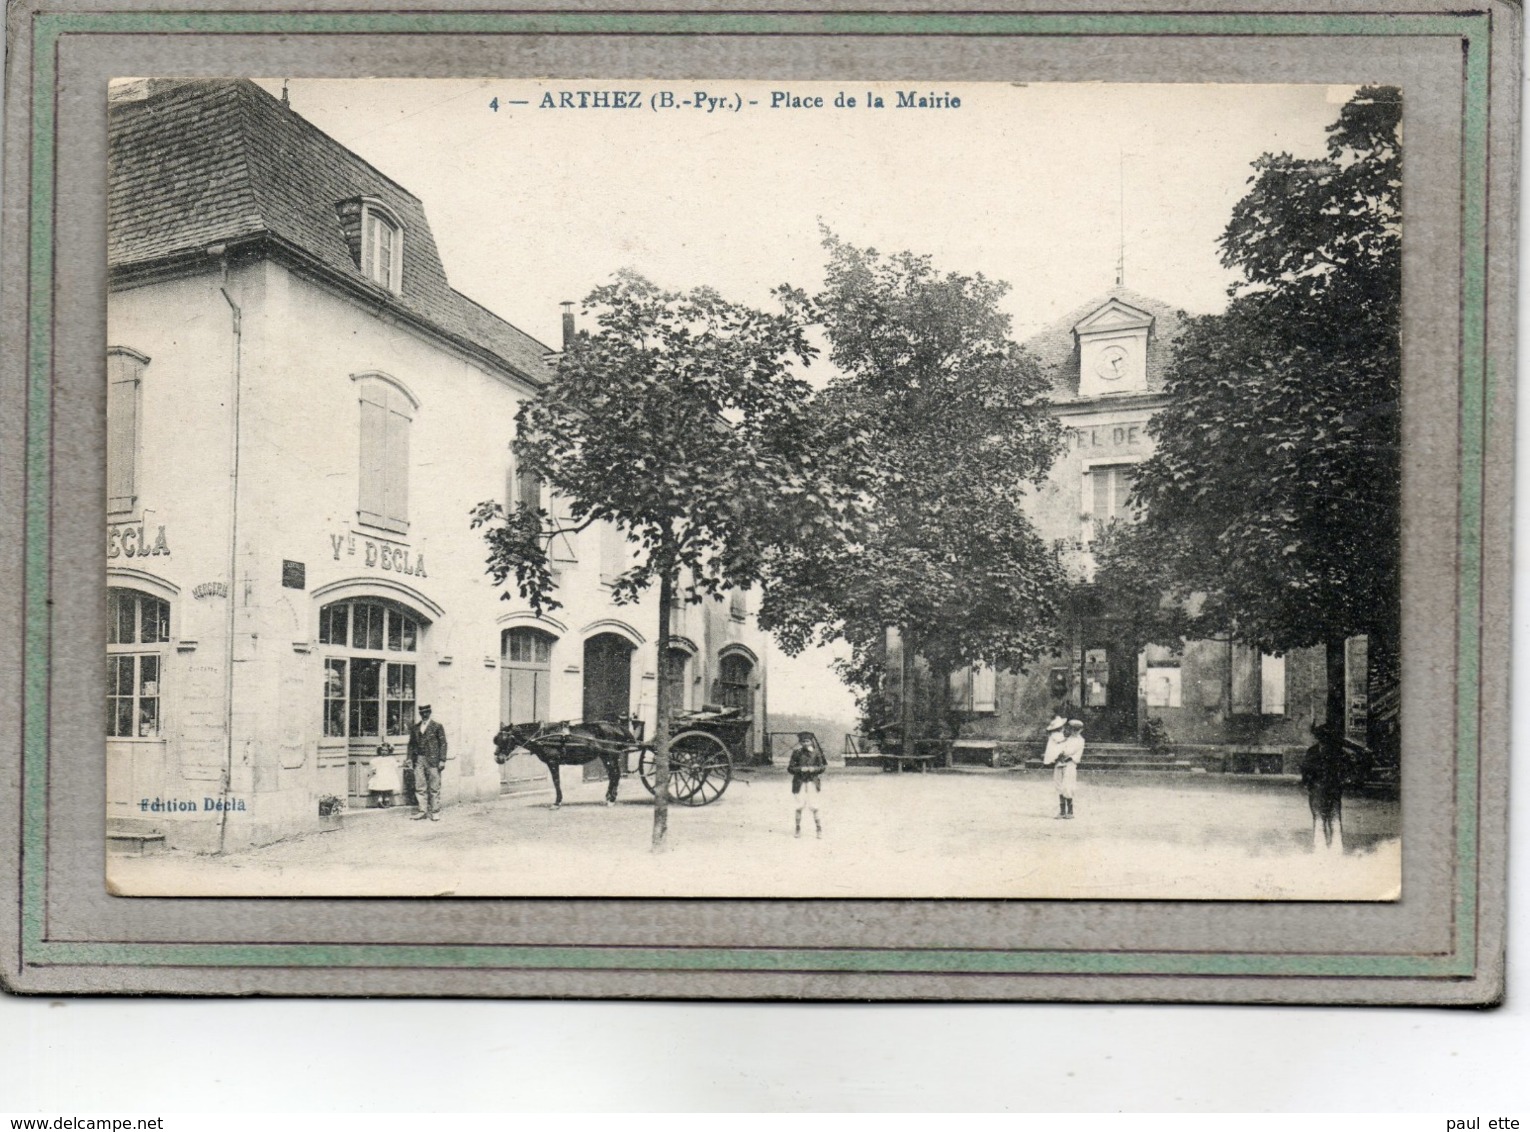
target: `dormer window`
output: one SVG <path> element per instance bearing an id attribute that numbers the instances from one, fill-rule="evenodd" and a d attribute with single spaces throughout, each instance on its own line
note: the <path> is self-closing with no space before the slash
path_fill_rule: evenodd
<path id="1" fill-rule="evenodd" d="M 361 269 L 368 278 L 396 294 L 401 291 L 401 276 L 403 233 L 402 227 L 375 202 L 362 201 L 362 226 Z"/>
<path id="2" fill-rule="evenodd" d="M 337 203 L 336 208 L 342 231 L 353 260 L 365 278 L 395 294 L 401 293 L 403 257 L 405 230 L 397 215 L 379 200 L 372 197 L 354 197 Z"/>

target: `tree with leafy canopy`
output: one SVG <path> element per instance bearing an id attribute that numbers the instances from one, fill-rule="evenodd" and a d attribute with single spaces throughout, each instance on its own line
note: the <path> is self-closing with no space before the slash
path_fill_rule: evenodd
<path id="1" fill-rule="evenodd" d="M 1367 633 L 1377 675 L 1394 675 L 1400 604 L 1400 339 L 1401 97 L 1395 88 L 1364 87 L 1341 109 L 1320 159 L 1267 154 L 1255 161 L 1250 190 L 1236 206 L 1220 241 L 1222 262 L 1241 271 L 1225 313 L 1191 320 L 1173 355 L 1165 387 L 1170 403 L 1150 423 L 1157 450 L 1138 470 L 1134 501 L 1145 513 L 1141 524 L 1112 532 L 1099 549 L 1099 588 L 1134 595 L 1150 636 L 1226 633 L 1272 653 L 1322 644 L 1328 657 L 1328 719 L 1343 718 L 1345 638 Z"/>
<path id="2" fill-rule="evenodd" d="M 791 540 L 774 555 L 758 616 L 789 652 L 842 639 L 851 651 L 841 673 L 861 690 L 863 707 L 885 701 L 883 653 L 891 628 L 900 634 L 903 663 L 900 728 L 905 752 L 913 742 L 912 662 L 922 656 L 936 675 L 973 662 L 1019 669 L 1054 643 L 1065 580 L 1057 549 L 1042 538 L 1023 510 L 1022 496 L 1045 478 L 1059 451 L 1062 431 L 1044 406 L 1049 387 L 1035 359 L 1010 338 L 1010 318 L 998 307 L 1008 285 L 979 276 L 938 272 L 928 256 L 855 248 L 825 229 L 826 284 L 811 304 L 838 373 L 816 398 L 832 473 L 854 505 L 833 537 Z M 840 437 L 860 437 L 860 445 L 840 444 Z"/>
<path id="3" fill-rule="evenodd" d="M 517 415 L 514 447 L 519 468 L 542 479 L 566 505 L 566 520 L 528 502 L 483 502 L 473 512 L 473 526 L 484 528 L 488 573 L 501 585 L 513 576 L 518 592 L 538 612 L 559 606 L 549 547 L 554 540 L 598 522 L 612 523 L 634 549 L 634 563 L 613 581 L 612 600 L 630 603 L 658 584 L 658 657 L 668 657 L 671 607 L 678 601 L 696 602 L 757 583 L 766 557 L 789 523 L 793 536 L 832 522 L 833 487 L 815 479 L 815 444 L 810 387 L 793 373 L 815 355 L 797 316 L 804 298 L 782 289 L 783 310 L 772 314 L 725 300 L 712 290 L 666 291 L 637 275 L 626 272 L 588 295 L 584 309 L 595 314 L 596 331 L 577 334 L 558 360 L 556 375 Z M 670 681 L 657 682 L 653 848 L 662 847 L 667 830 L 669 793 Z"/>

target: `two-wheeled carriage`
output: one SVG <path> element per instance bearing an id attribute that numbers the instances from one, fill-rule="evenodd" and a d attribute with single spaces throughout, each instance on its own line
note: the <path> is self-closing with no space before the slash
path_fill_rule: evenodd
<path id="1" fill-rule="evenodd" d="M 669 750 L 671 800 L 692 806 L 706 805 L 720 798 L 732 780 L 736 758 L 745 748 L 752 720 L 734 708 L 697 711 L 674 716 Z M 654 790 L 654 752 L 652 746 L 643 748 L 639 758 L 638 774 L 651 794 Z"/>
<path id="2" fill-rule="evenodd" d="M 555 789 L 555 807 L 563 803 L 559 767 L 601 761 L 608 773 L 607 804 L 614 804 L 623 770 L 635 757 L 637 773 L 650 794 L 656 789 L 654 744 L 644 741 L 644 721 L 631 718 L 619 721 L 536 723 L 503 726 L 495 738 L 495 760 L 502 764 L 518 751 L 527 751 L 548 767 Z M 675 717 L 669 747 L 670 777 L 669 794 L 672 801 L 689 806 L 707 805 L 721 797 L 733 778 L 734 750 L 740 749 L 752 721 L 735 710 L 693 712 Z"/>

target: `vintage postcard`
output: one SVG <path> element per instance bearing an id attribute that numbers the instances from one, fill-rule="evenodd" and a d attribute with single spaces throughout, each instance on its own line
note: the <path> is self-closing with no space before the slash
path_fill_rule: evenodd
<path id="1" fill-rule="evenodd" d="M 981 11 L 613 13 L 573 6 L 158 13 L 58 0 L 13 23 L 7 118 L 6 394 L 18 435 L 4 487 L 20 528 L 14 870 L 18 930 L 3 958 L 18 988 L 511 995 L 1486 1002 L 1501 988 L 1513 272 L 1513 162 L 1519 17 L 1508 9 L 1220 12 L 1208 3 L 1085 12 Z"/>
<path id="2" fill-rule="evenodd" d="M 652 82 L 139 78 L 114 81 L 109 93 L 106 763 L 109 885 L 120 895 L 537 895 L 1395 900 L 1401 891 L 1399 699 L 1403 90 L 1373 85 Z M 659 699 L 671 734 L 666 844 L 651 852 Z M 761 490 L 830 515 L 788 542 Z M 664 527 L 679 532 L 663 646 L 658 591 Z M 510 568 L 546 554 L 545 594 Z M 772 339 L 737 320 L 783 319 Z M 750 385 L 727 367 L 772 367 Z"/>

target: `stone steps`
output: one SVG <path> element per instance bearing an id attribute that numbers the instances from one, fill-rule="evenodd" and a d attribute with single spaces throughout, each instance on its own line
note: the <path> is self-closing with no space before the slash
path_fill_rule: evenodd
<path id="1" fill-rule="evenodd" d="M 108 853 L 121 855 L 140 856 L 161 852 L 166 848 L 166 834 L 151 823 L 135 819 L 107 818 L 106 845 Z"/>
<path id="2" fill-rule="evenodd" d="M 1176 774 L 1203 772 L 1202 768 L 1169 752 L 1160 752 L 1136 744 L 1088 744 L 1079 768 L 1081 773 L 1094 772 L 1143 772 Z M 1038 752 L 1021 764 L 1028 769 L 1046 769 Z"/>

